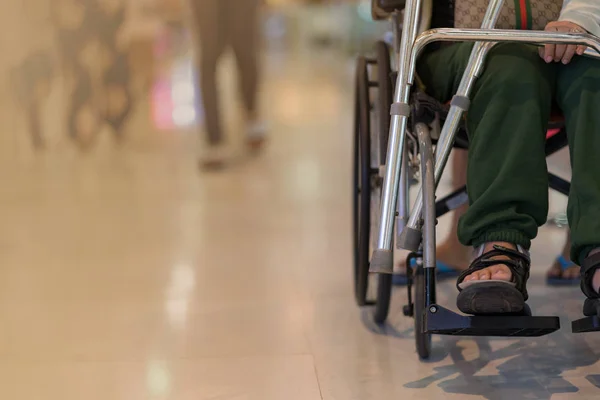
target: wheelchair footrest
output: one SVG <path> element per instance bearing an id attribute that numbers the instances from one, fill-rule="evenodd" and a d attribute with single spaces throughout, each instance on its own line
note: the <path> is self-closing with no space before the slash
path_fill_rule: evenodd
<path id="1" fill-rule="evenodd" d="M 592 316 L 590 317 L 585 317 L 578 320 L 572 321 L 572 333 L 578 333 L 593 332 L 600 331 L 600 318 L 597 316 Z"/>
<path id="2" fill-rule="evenodd" d="M 427 311 L 426 333 L 443 335 L 462 336 L 531 337 L 536 337 L 546 335 L 560 329 L 560 321 L 558 317 L 550 316 L 538 316 L 512 315 L 506 316 L 502 315 L 492 316 L 469 316 L 458 314 L 438 305 L 431 305 Z"/>

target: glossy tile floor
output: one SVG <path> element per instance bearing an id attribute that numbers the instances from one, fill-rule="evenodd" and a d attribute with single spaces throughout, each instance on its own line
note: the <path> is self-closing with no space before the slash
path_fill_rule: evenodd
<path id="1" fill-rule="evenodd" d="M 407 295 L 401 290 L 395 291 L 389 324 L 382 328 L 371 323 L 371 310 L 355 307 L 351 287 L 350 211 L 352 72 L 347 61 L 328 54 L 305 56 L 270 56 L 263 104 L 272 137 L 267 151 L 259 158 L 240 157 L 226 173 L 199 174 L 195 166 L 199 148 L 195 129 L 163 130 L 154 127 L 147 102 L 140 105 L 128 127 L 128 139 L 120 148 L 113 145 L 108 134 L 87 155 L 77 152 L 62 139 L 54 139 L 43 153 L 30 151 L 23 124 L 7 100 L 0 174 L 4 183 L 0 191 L 0 399 L 95 400 L 148 399 L 205 400 L 536 399 L 597 399 L 600 394 L 600 334 L 572 335 L 568 320 L 579 317 L 582 298 L 577 288 L 548 289 L 542 275 L 562 245 L 564 229 L 545 227 L 533 250 L 534 268 L 530 286 L 532 308 L 541 314 L 560 315 L 564 329 L 545 338 L 517 340 L 435 337 L 432 361 L 419 362 L 415 353 L 412 322 L 400 313 Z M 456 294 L 452 282 L 439 285 L 440 302 L 451 305 Z M 552 167 L 565 172 L 564 153 L 552 160 Z M 564 209 L 564 199 L 552 196 L 553 213 Z M 234 135 L 241 126 L 234 113 L 228 124 Z M 439 234 L 448 228 L 444 219 Z"/>

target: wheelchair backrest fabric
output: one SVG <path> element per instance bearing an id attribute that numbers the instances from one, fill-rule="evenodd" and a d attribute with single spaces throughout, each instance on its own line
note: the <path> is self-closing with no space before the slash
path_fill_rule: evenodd
<path id="1" fill-rule="evenodd" d="M 400 10 L 404 8 L 405 4 L 405 0 L 372 0 L 378 8 L 379 8 L 387 12 L 391 12 L 395 10 Z"/>
<path id="2" fill-rule="evenodd" d="M 480 28 L 490 0 L 422 0 L 422 20 L 420 26 L 420 31 L 430 28 L 450 27 L 476 29 Z M 505 0 L 496 28 L 501 29 L 514 29 L 543 30 L 549 22 L 558 20 L 564 0 Z M 390 12 L 396 9 L 403 9 L 406 0 L 372 0 L 372 6 L 384 12 Z"/>
<path id="3" fill-rule="evenodd" d="M 548 23 L 558 19 L 563 5 L 563 0 L 505 0 L 496 28 L 501 29 L 543 30 Z M 486 10 L 489 4 L 489 0 L 454 0 L 454 26 L 458 28 L 480 28 Z"/>

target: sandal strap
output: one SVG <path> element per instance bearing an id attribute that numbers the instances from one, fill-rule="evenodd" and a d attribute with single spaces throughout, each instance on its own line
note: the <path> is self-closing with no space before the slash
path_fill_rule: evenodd
<path id="1" fill-rule="evenodd" d="M 577 267 L 576 263 L 566 258 L 562 255 L 559 255 L 556 260 L 559 264 L 562 273 L 563 272 L 570 268 Z"/>
<path id="2" fill-rule="evenodd" d="M 500 264 L 505 265 L 510 269 L 512 277 L 510 281 L 515 283 L 515 287 L 523 294 L 525 301 L 528 297 L 526 289 L 526 283 L 529 278 L 531 261 L 529 256 L 519 251 L 510 249 L 499 245 L 494 245 L 493 250 L 485 253 L 475 259 L 468 268 L 461 273 L 457 280 L 457 287 L 459 291 L 463 290 L 459 286 L 468 275 L 483 269 Z M 509 259 L 498 260 L 493 258 L 499 256 L 505 256 Z"/>
<path id="3" fill-rule="evenodd" d="M 600 266 L 600 253 L 596 253 L 596 254 L 586 257 L 583 261 L 580 272 L 581 276 L 581 289 L 584 294 L 589 298 L 593 299 L 600 298 L 600 294 L 593 289 L 592 282 L 593 276 L 595 272 Z"/>

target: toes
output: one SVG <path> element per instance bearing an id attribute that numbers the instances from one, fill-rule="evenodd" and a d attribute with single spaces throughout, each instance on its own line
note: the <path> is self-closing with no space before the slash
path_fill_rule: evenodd
<path id="1" fill-rule="evenodd" d="M 491 273 L 491 279 L 497 280 L 501 280 L 510 281 L 511 279 L 511 273 L 509 268 L 505 266 L 495 266 L 497 267 L 492 267 L 493 271 Z"/>
<path id="2" fill-rule="evenodd" d="M 551 278 L 561 278 L 562 276 L 563 275 L 559 272 L 555 271 L 549 271 L 547 274 L 548 277 Z"/>
<path id="3" fill-rule="evenodd" d="M 503 265 L 499 265 L 491 267 L 478 271 L 477 271 L 465 277 L 464 281 L 492 280 L 498 280 L 511 281 L 511 273 L 509 268 Z"/>
<path id="4" fill-rule="evenodd" d="M 491 268 L 487 268 L 485 269 L 480 271 L 479 278 L 479 280 L 490 280 L 491 278 Z"/>
<path id="5" fill-rule="evenodd" d="M 477 273 L 474 273 L 469 275 L 464 278 L 464 281 L 470 281 L 477 280 Z"/>
<path id="6" fill-rule="evenodd" d="M 579 277 L 580 271 L 579 267 L 568 268 L 564 273 L 564 276 L 568 279 L 574 279 L 578 277 Z"/>
<path id="7" fill-rule="evenodd" d="M 559 264 L 557 263 L 556 263 L 548 270 L 547 275 L 548 277 L 553 278 L 557 278 L 562 276 L 562 271 Z"/>
<path id="8" fill-rule="evenodd" d="M 465 280 L 472 281 L 474 281 L 483 280 L 484 270 L 480 270 L 482 271 L 477 271 L 466 277 Z"/>
<path id="9" fill-rule="evenodd" d="M 580 274 L 580 268 L 577 266 L 572 266 L 567 268 L 563 270 L 558 262 L 555 262 L 552 267 L 548 270 L 547 275 L 549 278 L 566 279 L 564 280 L 578 279 Z"/>
<path id="10" fill-rule="evenodd" d="M 489 268 L 483 270 L 477 271 L 467 276 L 464 280 L 467 281 L 490 280 L 490 275 Z"/>

